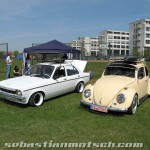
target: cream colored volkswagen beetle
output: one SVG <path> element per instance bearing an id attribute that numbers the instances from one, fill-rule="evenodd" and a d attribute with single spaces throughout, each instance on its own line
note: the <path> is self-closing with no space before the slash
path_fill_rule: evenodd
<path id="1" fill-rule="evenodd" d="M 148 70 L 145 63 L 141 58 L 137 57 L 129 57 L 123 60 L 115 61 L 110 62 L 104 71 L 101 78 L 98 79 L 94 85 L 90 84 L 86 86 L 83 92 L 82 96 L 82 100 L 80 100 L 80 103 L 81 107 L 87 108 L 93 110 L 107 113 L 109 111 L 127 112 L 130 114 L 135 114 L 137 109 L 137 106 L 148 96 L 150 92 L 149 85 L 149 79 Z"/>

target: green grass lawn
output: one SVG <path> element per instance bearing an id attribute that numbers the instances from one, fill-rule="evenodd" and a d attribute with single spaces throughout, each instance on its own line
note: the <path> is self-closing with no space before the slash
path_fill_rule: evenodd
<path id="1" fill-rule="evenodd" d="M 55 143 L 86 143 L 90 142 L 97 143 L 105 143 L 109 142 L 118 143 L 143 143 L 145 148 L 133 148 L 138 149 L 150 150 L 150 132 L 149 134 L 150 126 L 150 98 L 146 99 L 142 105 L 138 109 L 136 115 L 128 115 L 124 113 L 111 113 L 107 114 L 99 113 L 93 113 L 84 110 L 79 107 L 79 101 L 81 98 L 81 94 L 75 93 L 70 93 L 56 98 L 51 99 L 47 101 L 40 107 L 30 107 L 13 103 L 6 101 L 1 98 L 0 103 L 0 150 L 7 149 L 20 149 L 18 148 L 6 148 L 5 143 L 16 143 L 20 142 L 29 143 L 39 143 L 48 142 L 52 140 Z M 93 70 L 94 72 L 94 76 L 91 82 L 93 82 L 100 77 L 103 70 L 107 63 L 97 62 L 89 62 L 86 68 L 86 71 Z M 5 62 L 1 61 L 0 64 L 0 80 L 4 80 L 6 72 L 6 66 Z M 63 149 L 63 148 L 29 148 L 28 149 Z M 12 68 L 16 63 L 21 68 L 21 61 L 14 61 Z M 114 150 L 120 148 L 108 148 Z M 148 62 L 148 67 L 150 71 L 150 65 Z M 28 148 L 19 148 L 22 149 L 26 149 Z M 84 148 L 87 149 L 93 149 L 91 148 Z M 70 148 L 64 148 L 65 150 Z M 108 149 L 107 147 L 102 149 Z"/>

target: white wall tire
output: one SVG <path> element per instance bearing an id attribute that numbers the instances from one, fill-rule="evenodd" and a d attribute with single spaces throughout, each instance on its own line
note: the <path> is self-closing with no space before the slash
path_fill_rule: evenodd
<path id="1" fill-rule="evenodd" d="M 31 106 L 39 106 L 43 104 L 44 97 L 42 93 L 41 92 L 37 92 L 35 93 L 30 97 L 29 104 Z"/>
<path id="2" fill-rule="evenodd" d="M 128 111 L 130 115 L 131 114 L 132 115 L 136 113 L 138 102 L 138 98 L 137 94 L 135 95 L 134 96 L 131 106 L 130 106 Z"/>
<path id="3" fill-rule="evenodd" d="M 75 92 L 80 93 L 82 93 L 84 89 L 84 83 L 82 82 L 80 82 L 76 85 Z"/>

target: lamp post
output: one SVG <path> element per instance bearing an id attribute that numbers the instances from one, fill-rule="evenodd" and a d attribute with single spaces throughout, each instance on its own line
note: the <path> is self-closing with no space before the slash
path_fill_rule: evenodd
<path id="1" fill-rule="evenodd" d="M 111 45 L 109 41 L 108 45 L 108 49 L 109 47 L 108 52 L 108 58 L 110 58 L 110 52 L 111 50 L 110 49 Z"/>
<path id="2" fill-rule="evenodd" d="M 8 55 L 8 43 L 0 43 L 0 45 L 5 45 L 6 47 L 6 52 Z"/>

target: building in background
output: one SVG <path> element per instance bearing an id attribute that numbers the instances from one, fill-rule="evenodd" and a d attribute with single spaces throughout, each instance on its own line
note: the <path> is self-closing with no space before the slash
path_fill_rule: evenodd
<path id="1" fill-rule="evenodd" d="M 115 56 L 123 56 L 135 54 L 132 52 L 136 49 L 139 55 L 139 51 L 141 56 L 147 56 L 147 54 L 148 54 L 150 58 L 150 19 L 143 19 L 139 20 L 136 20 L 136 21 L 129 24 L 129 32 L 127 31 L 109 30 L 101 31 L 98 37 L 83 37 L 76 40 L 71 41 L 70 46 L 82 51 L 80 52 L 83 54 L 84 52 L 85 56 L 96 56 L 107 57 L 107 58 Z"/>
<path id="2" fill-rule="evenodd" d="M 99 38 L 100 48 L 101 54 L 104 56 L 111 57 L 118 56 L 122 56 L 129 55 L 129 32 L 125 31 L 106 30 L 101 32 L 100 33 Z"/>
<path id="3" fill-rule="evenodd" d="M 83 52 L 85 56 L 98 56 L 99 54 L 99 38 L 97 37 L 82 37 L 77 40 L 74 40 L 69 43 L 70 46 L 79 50 L 81 50 L 82 54 Z"/>
<path id="4" fill-rule="evenodd" d="M 76 49 L 81 50 L 81 41 L 79 40 L 73 40 L 68 43 L 66 44 Z"/>
<path id="5" fill-rule="evenodd" d="M 99 52 L 99 38 L 97 37 L 84 37 L 83 39 L 84 43 L 85 51 L 86 56 L 98 56 Z"/>
<path id="6" fill-rule="evenodd" d="M 137 49 L 141 54 L 141 56 L 144 56 L 144 51 L 150 49 L 150 19 L 142 19 L 140 20 L 136 20 L 136 21 L 129 24 L 130 28 L 129 26 L 129 32 L 130 34 L 129 39 L 130 43 L 129 41 L 129 47 L 132 52 L 134 48 L 138 48 Z"/>

